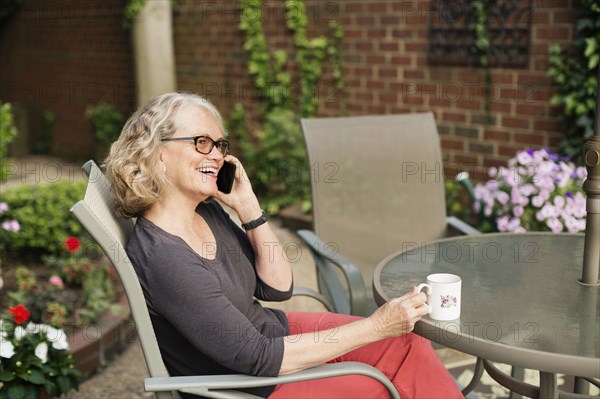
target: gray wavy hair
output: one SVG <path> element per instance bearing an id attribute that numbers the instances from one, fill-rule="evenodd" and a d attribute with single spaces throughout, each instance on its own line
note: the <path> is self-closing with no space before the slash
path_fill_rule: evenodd
<path id="1" fill-rule="evenodd" d="M 158 148 L 161 143 L 160 139 L 172 136 L 176 130 L 175 117 L 179 108 L 183 105 L 194 105 L 200 108 L 206 116 L 213 119 L 219 126 L 224 135 L 224 130 L 222 117 L 214 105 L 208 100 L 196 94 L 175 92 L 161 95 L 154 98 L 135 112 L 126 122 L 118 139 L 112 144 L 109 154 L 104 163 L 106 171 L 115 199 L 115 207 L 117 212 L 125 217 L 139 217 L 152 205 L 157 202 L 165 188 L 169 185 L 169 181 L 159 169 L 159 153 Z"/>

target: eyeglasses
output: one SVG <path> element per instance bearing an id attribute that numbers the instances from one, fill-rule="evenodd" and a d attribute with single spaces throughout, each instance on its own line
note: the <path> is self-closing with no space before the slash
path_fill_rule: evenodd
<path id="1" fill-rule="evenodd" d="M 202 154 L 209 154 L 216 147 L 221 152 L 223 156 L 227 155 L 228 150 L 230 145 L 229 141 L 222 139 L 216 141 L 211 138 L 207 136 L 202 135 L 200 136 L 188 137 L 166 138 L 161 139 L 161 141 L 178 141 L 193 140 L 197 151 Z"/>

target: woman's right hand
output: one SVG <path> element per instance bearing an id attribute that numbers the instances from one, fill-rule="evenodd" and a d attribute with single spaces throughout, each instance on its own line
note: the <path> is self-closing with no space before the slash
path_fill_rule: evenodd
<path id="1" fill-rule="evenodd" d="M 401 297 L 393 299 L 382 306 L 373 313 L 369 318 L 373 324 L 375 331 L 380 335 L 382 339 L 403 335 L 411 332 L 414 328 L 415 323 L 428 313 L 428 307 L 425 305 L 427 298 L 426 294 L 417 291 L 415 286 L 410 292 Z"/>

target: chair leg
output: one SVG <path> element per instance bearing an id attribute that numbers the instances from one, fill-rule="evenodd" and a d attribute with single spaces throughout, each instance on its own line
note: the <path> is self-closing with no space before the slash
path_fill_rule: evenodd
<path id="1" fill-rule="evenodd" d="M 588 395 L 589 393 L 589 386 L 590 384 L 584 378 L 576 377 L 575 376 L 574 387 L 574 393 Z"/>
<path id="2" fill-rule="evenodd" d="M 512 365 L 511 373 L 511 377 L 515 378 L 521 381 L 524 381 L 525 376 L 525 372 L 524 368 L 513 366 Z M 522 399 L 522 395 L 516 393 L 512 391 L 511 390 L 509 397 L 509 399 Z"/>

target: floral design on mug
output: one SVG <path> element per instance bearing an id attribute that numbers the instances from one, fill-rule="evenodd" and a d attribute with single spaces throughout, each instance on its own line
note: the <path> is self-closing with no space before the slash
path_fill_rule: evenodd
<path id="1" fill-rule="evenodd" d="M 441 303 L 441 308 L 451 308 L 457 306 L 457 299 L 456 297 L 449 294 L 447 295 L 440 295 Z"/>

